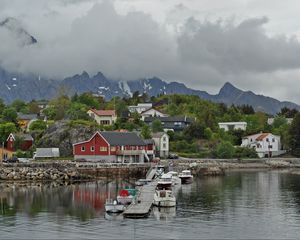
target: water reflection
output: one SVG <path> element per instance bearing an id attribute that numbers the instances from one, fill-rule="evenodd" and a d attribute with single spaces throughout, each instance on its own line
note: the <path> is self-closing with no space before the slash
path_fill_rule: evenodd
<path id="1" fill-rule="evenodd" d="M 82 221 L 85 221 L 103 214 L 105 201 L 108 196 L 109 195 L 114 198 L 120 189 L 130 185 L 126 182 L 116 180 L 112 182 L 107 182 L 99 181 L 86 183 L 67 185 L 47 184 L 29 185 L 12 185 L 0 184 L 0 204 L 1 206 L 0 215 L 5 216 L 14 216 L 18 213 L 22 213 L 31 218 L 35 217 L 39 214 L 45 212 L 50 213 L 54 213 L 58 216 L 62 216 L 66 215 L 77 218 Z"/>
<path id="2" fill-rule="evenodd" d="M 183 186 L 175 190 L 178 204 L 177 208 L 160 209 L 154 208 L 148 219 L 123 219 L 122 215 L 114 216 L 105 214 L 104 209 L 105 200 L 109 195 L 114 199 L 120 189 L 131 185 L 121 180 L 92 182 L 69 185 L 62 185 L 49 184 L 24 186 L 0 184 L 0 218 L 1 238 L 69 238 L 95 238 L 128 239 L 137 238 L 143 239 L 156 238 L 191 239 L 256 238 L 261 239 L 272 238 L 300 238 L 300 176 L 281 171 L 259 171 L 237 171 L 227 172 L 225 176 L 215 177 L 195 178 L 193 184 Z"/>

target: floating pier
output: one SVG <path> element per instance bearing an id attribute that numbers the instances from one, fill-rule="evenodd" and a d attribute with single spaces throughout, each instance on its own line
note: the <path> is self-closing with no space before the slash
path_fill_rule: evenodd
<path id="1" fill-rule="evenodd" d="M 128 208 L 124 211 L 123 216 L 126 218 L 144 218 L 148 216 L 152 206 L 154 197 L 155 190 L 159 180 L 152 180 L 154 178 L 156 173 L 156 170 L 157 169 L 153 168 L 149 170 L 147 175 L 146 178 L 147 180 L 151 180 L 153 181 L 147 184 L 142 186 L 139 191 L 139 195 L 138 195 L 136 200 L 128 206 Z"/>

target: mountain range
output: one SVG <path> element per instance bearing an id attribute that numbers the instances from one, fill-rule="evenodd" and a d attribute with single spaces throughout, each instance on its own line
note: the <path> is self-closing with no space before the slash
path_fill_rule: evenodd
<path id="1" fill-rule="evenodd" d="M 46 79 L 34 74 L 30 74 L 14 73 L 6 70 L 0 66 L 0 96 L 5 102 L 9 103 L 16 99 L 20 99 L 26 101 L 30 101 L 34 99 L 49 99 L 55 96 L 61 87 L 65 87 L 70 94 L 89 92 L 105 97 L 106 99 L 110 99 L 114 96 L 127 97 L 132 96 L 133 92 L 146 93 L 150 96 L 156 96 L 162 94 L 177 94 L 196 95 L 204 99 L 216 102 L 222 102 L 228 105 L 234 104 L 239 105 L 247 104 L 252 106 L 257 111 L 263 111 L 273 115 L 280 111 L 282 107 L 294 108 L 300 111 L 300 106 L 291 102 L 282 102 L 273 98 L 255 94 L 250 91 L 244 91 L 239 89 L 227 82 L 220 90 L 218 94 L 214 95 L 210 94 L 205 91 L 197 90 L 186 87 L 183 83 L 175 82 L 166 82 L 157 77 L 128 81 L 117 81 L 107 78 L 100 72 L 93 76 L 91 76 L 86 72 L 79 74 L 60 80 Z M 8 18 L 0 22 L 0 26 L 12 32 L 15 37 L 22 40 L 22 43 L 26 45 L 31 44 L 35 44 L 39 41 L 27 32 L 15 18 Z"/>

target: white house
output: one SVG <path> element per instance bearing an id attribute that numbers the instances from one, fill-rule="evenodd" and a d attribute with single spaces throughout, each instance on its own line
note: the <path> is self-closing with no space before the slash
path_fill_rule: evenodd
<path id="1" fill-rule="evenodd" d="M 222 122 L 218 123 L 220 129 L 224 129 L 225 131 L 234 130 L 246 130 L 247 126 L 247 123 L 245 122 Z"/>
<path id="2" fill-rule="evenodd" d="M 164 158 L 168 157 L 169 153 L 169 137 L 167 133 L 163 132 L 152 133 L 152 139 L 154 140 L 155 144 L 156 155 L 157 155 Z"/>
<path id="3" fill-rule="evenodd" d="M 129 112 L 133 113 L 136 112 L 140 114 L 145 111 L 151 108 L 152 108 L 152 103 L 140 103 L 136 106 L 128 106 L 128 108 Z"/>
<path id="4" fill-rule="evenodd" d="M 101 110 L 91 109 L 87 111 L 87 114 L 99 124 L 102 125 L 111 125 L 116 122 L 117 118 L 116 111 L 114 110 Z"/>
<path id="5" fill-rule="evenodd" d="M 282 150 L 281 139 L 280 141 L 280 136 L 274 135 L 270 133 L 261 133 L 253 135 L 247 136 L 242 139 L 242 142 L 241 147 L 245 147 L 254 148 L 260 158 L 264 157 L 268 157 L 277 156 L 282 154 L 285 153 L 285 150 Z"/>
<path id="6" fill-rule="evenodd" d="M 141 115 L 142 120 L 145 121 L 143 120 L 147 117 L 166 117 L 170 116 L 154 108 L 151 108 L 147 110 L 142 112 Z"/>

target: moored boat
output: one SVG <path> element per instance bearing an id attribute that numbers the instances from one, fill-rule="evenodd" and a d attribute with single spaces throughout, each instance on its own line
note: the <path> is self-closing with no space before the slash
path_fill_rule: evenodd
<path id="1" fill-rule="evenodd" d="M 125 205 L 127 205 L 131 203 L 135 197 L 136 195 L 136 189 L 131 189 L 127 188 L 129 189 L 123 189 L 119 191 L 119 195 L 117 197 L 117 201 L 122 204 Z"/>
<path id="2" fill-rule="evenodd" d="M 158 181 L 157 185 L 157 189 L 160 190 L 171 190 L 172 186 L 172 175 L 170 174 L 163 174 Z"/>
<path id="3" fill-rule="evenodd" d="M 117 202 L 117 200 L 107 199 L 105 205 L 105 211 L 108 213 L 120 213 L 124 211 L 125 210 L 125 206 L 124 205 Z"/>
<path id="4" fill-rule="evenodd" d="M 171 175 L 172 183 L 174 185 L 181 185 L 181 180 L 178 176 L 178 172 L 172 171 L 171 171 L 167 173 Z"/>
<path id="5" fill-rule="evenodd" d="M 193 175 L 192 175 L 190 170 L 183 170 L 179 175 L 180 180 L 181 178 L 181 183 L 184 184 L 192 183 L 193 179 Z"/>
<path id="6" fill-rule="evenodd" d="M 156 190 L 154 194 L 154 198 L 153 205 L 160 207 L 175 207 L 176 205 L 176 198 L 173 194 L 171 190 Z"/>

